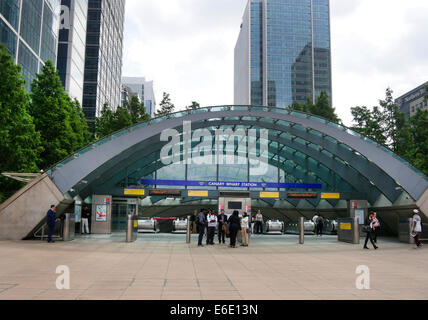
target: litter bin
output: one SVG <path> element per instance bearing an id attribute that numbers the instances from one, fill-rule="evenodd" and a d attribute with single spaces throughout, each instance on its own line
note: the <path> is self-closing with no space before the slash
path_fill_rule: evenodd
<path id="1" fill-rule="evenodd" d="M 66 213 L 65 216 L 63 230 L 63 240 L 66 241 L 71 241 L 75 239 L 75 214 L 73 213 Z"/>
<path id="2" fill-rule="evenodd" d="M 131 243 L 129 242 L 134 242 L 137 240 L 138 230 L 138 217 L 139 216 L 135 215 L 128 214 L 127 219 L 126 239 L 126 242 Z"/>

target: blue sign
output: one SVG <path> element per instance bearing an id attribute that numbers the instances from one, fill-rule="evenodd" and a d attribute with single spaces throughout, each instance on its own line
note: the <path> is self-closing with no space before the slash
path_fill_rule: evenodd
<path id="1" fill-rule="evenodd" d="M 183 186 L 206 187 L 217 187 L 240 188 L 262 188 L 285 189 L 322 189 L 322 184 L 310 184 L 288 183 L 275 183 L 253 182 L 229 182 L 207 181 L 195 181 L 173 180 L 162 180 L 146 179 L 142 179 L 140 183 L 143 185 L 151 185 L 174 186 Z"/>

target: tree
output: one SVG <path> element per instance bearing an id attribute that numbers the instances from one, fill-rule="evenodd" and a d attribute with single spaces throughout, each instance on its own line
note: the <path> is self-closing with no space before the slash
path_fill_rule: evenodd
<path id="1" fill-rule="evenodd" d="M 321 116 L 331 121 L 336 122 L 341 122 L 338 116 L 336 115 L 335 110 L 330 104 L 330 101 L 328 96 L 326 92 L 324 91 L 323 90 L 317 100 L 316 104 L 312 106 L 308 111 L 312 114 Z"/>
<path id="2" fill-rule="evenodd" d="M 356 123 L 353 127 L 354 130 L 382 144 L 384 144 L 386 140 L 382 127 L 383 119 L 383 115 L 380 111 L 378 107 L 374 107 L 372 111 L 365 106 L 358 106 L 350 109 L 354 119 L 352 120 Z"/>
<path id="3" fill-rule="evenodd" d="M 126 102 L 126 108 L 130 114 L 132 121 L 133 124 L 146 121 L 150 119 L 150 117 L 147 113 L 143 102 L 140 102 L 139 98 L 137 96 L 133 95 L 130 100 Z"/>
<path id="4" fill-rule="evenodd" d="M 170 95 L 165 92 L 163 94 L 163 98 L 159 106 L 160 106 L 160 110 L 156 112 L 156 116 L 162 116 L 169 115 L 173 113 L 175 108 L 174 104 L 171 102 Z"/>
<path id="5" fill-rule="evenodd" d="M 322 91 L 315 105 L 311 99 L 307 99 L 306 103 L 302 104 L 296 101 L 289 107 L 289 109 L 304 112 L 323 117 L 331 121 L 336 122 L 342 122 L 336 114 L 334 109 L 330 104 L 329 98 L 326 92 Z"/>
<path id="6" fill-rule="evenodd" d="M 0 173 L 5 172 L 35 173 L 39 171 L 37 164 L 40 154 L 43 150 L 40 144 L 40 134 L 36 132 L 32 117 L 28 112 L 30 98 L 24 86 L 25 81 L 21 74 L 21 66 L 15 65 L 12 57 L 8 52 L 4 45 L 0 45 L 0 149 Z M 0 203 L 16 192 L 23 184 L 19 182 L 8 179 L 0 175 Z"/>
<path id="7" fill-rule="evenodd" d="M 193 110 L 198 109 L 200 108 L 200 104 L 198 102 L 192 101 L 192 104 L 190 106 L 186 106 L 186 110 Z"/>
<path id="8" fill-rule="evenodd" d="M 44 149 L 39 164 L 40 167 L 47 168 L 89 143 L 89 135 L 85 121 L 79 105 L 69 97 L 65 91 L 59 76 L 58 72 L 51 61 L 47 61 L 43 68 L 42 73 L 37 75 L 37 78 L 31 83 L 31 97 L 30 112 L 34 119 L 37 131 L 41 133 L 41 143 Z"/>
<path id="9" fill-rule="evenodd" d="M 96 134 L 97 138 L 101 138 L 108 135 L 127 127 L 131 126 L 133 124 L 132 117 L 130 113 L 126 107 L 117 106 L 116 111 L 111 110 L 107 104 L 105 104 L 101 112 L 101 117 L 95 119 Z"/>
<path id="10" fill-rule="evenodd" d="M 393 92 L 390 88 L 386 88 L 386 96 L 385 100 L 379 100 L 380 107 L 384 116 L 382 119 L 383 123 L 384 136 L 386 137 L 386 143 L 393 151 L 397 151 L 397 136 L 400 129 L 398 124 L 401 123 L 403 117 L 400 113 L 398 106 L 394 102 L 393 95 L 392 97 Z"/>

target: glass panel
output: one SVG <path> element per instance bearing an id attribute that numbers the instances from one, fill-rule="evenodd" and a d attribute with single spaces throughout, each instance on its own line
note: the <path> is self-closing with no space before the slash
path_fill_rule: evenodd
<path id="1" fill-rule="evenodd" d="M 293 112 L 290 113 L 290 115 L 295 116 L 301 118 L 307 118 L 308 116 L 307 114 L 293 111 Z"/>
<path id="2" fill-rule="evenodd" d="M 315 116 L 311 116 L 313 115 L 309 116 L 309 120 L 310 119 L 317 122 L 324 123 L 324 125 L 327 121 L 328 120 Z"/>
<path id="3" fill-rule="evenodd" d="M 328 126 L 336 128 L 341 130 L 345 130 L 345 128 L 341 125 L 331 122 L 328 122 Z"/>

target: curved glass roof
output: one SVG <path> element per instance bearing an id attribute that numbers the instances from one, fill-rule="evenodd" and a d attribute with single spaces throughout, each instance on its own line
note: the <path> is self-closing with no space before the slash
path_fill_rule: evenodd
<path id="1" fill-rule="evenodd" d="M 84 148 L 50 168 L 47 172 L 64 193 L 71 189 L 84 190 L 84 186 L 78 186 L 77 180 L 87 180 L 89 185 L 100 184 L 114 186 L 129 181 L 136 181 L 145 176 L 160 174 L 167 169 L 159 164 L 159 150 L 167 143 L 159 141 L 161 126 L 182 131 L 182 121 L 192 121 L 192 129 L 206 128 L 211 131 L 218 129 L 269 129 L 269 163 L 278 173 L 276 182 L 283 176 L 291 181 L 320 182 L 326 190 L 349 190 L 367 193 L 371 199 L 382 193 L 393 203 L 401 193 L 399 187 L 406 191 L 416 200 L 428 186 L 427 177 L 419 170 L 384 146 L 344 126 L 319 117 L 304 113 L 271 107 L 249 106 L 217 106 L 177 112 L 168 116 L 159 117 L 116 132 Z M 80 173 L 83 177 L 71 177 L 72 172 L 76 173 L 77 161 L 86 168 Z M 212 169 L 206 168 L 206 172 L 196 174 L 205 177 L 214 177 Z M 418 183 L 415 187 L 407 178 L 415 180 L 411 176 L 418 177 Z M 231 168 L 232 172 L 224 175 L 228 179 L 237 175 Z M 196 175 L 195 169 L 190 167 L 187 171 Z M 252 178 L 250 172 L 246 178 Z M 217 168 L 216 177 L 220 174 Z"/>

